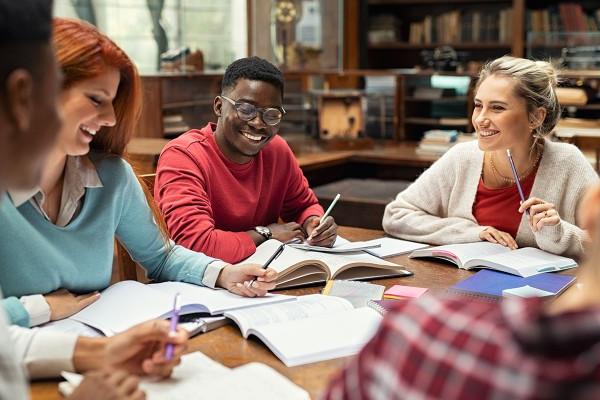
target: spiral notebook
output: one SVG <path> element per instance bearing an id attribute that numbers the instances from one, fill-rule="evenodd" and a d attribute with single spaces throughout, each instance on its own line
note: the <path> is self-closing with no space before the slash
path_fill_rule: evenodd
<path id="1" fill-rule="evenodd" d="M 510 274 L 491 270 L 481 270 L 470 277 L 452 286 L 448 291 L 454 293 L 476 297 L 483 299 L 497 300 L 503 297 L 503 291 L 510 289 L 519 288 L 527 286 L 551 293 L 555 295 L 559 294 L 569 287 L 575 280 L 575 276 L 552 273 L 543 273 L 525 278 Z"/>

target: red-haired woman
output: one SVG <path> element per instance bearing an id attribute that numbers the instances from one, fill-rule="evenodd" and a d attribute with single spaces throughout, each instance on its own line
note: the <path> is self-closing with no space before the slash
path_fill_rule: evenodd
<path id="1" fill-rule="evenodd" d="M 3 292 L 7 297 L 3 303 L 12 323 L 24 326 L 34 326 L 47 321 L 65 318 L 99 298 L 97 291 L 110 285 L 115 236 L 146 270 L 149 278 L 158 281 L 182 281 L 212 287 L 219 286 L 244 296 L 261 296 L 274 286 L 275 270 L 263 270 L 257 265 L 233 266 L 173 244 L 159 228 L 160 217 L 146 197 L 131 167 L 123 158 L 126 146 L 134 131 L 141 107 L 141 84 L 137 69 L 129 58 L 117 45 L 91 25 L 78 20 L 54 19 L 54 43 L 64 80 L 60 100 L 65 120 L 55 148 L 48 159 L 40 187 L 30 193 L 10 192 L 14 206 L 1 211 L 0 244 L 3 261 L 0 271 Z"/>

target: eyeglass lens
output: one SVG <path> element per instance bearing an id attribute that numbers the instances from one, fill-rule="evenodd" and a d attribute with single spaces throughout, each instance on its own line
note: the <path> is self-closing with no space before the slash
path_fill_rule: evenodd
<path id="1" fill-rule="evenodd" d="M 236 104 L 236 108 L 238 115 L 242 120 L 249 121 L 253 119 L 258 115 L 259 109 L 250 103 L 245 103 L 241 102 Z M 269 108 L 262 110 L 262 118 L 264 122 L 268 125 L 276 125 L 281 122 L 282 115 L 281 111 L 275 108 Z"/>

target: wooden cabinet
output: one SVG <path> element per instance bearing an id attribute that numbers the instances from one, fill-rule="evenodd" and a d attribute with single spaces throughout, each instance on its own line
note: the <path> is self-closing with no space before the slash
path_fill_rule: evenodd
<path id="1" fill-rule="evenodd" d="M 146 75 L 142 77 L 143 93 L 144 102 L 141 119 L 135 136 L 140 137 L 163 138 L 175 137 L 192 127 L 198 128 L 203 126 L 209 121 L 215 120 L 212 108 L 214 97 L 220 93 L 221 74 L 211 74 L 197 73 L 195 74 L 168 74 Z"/>

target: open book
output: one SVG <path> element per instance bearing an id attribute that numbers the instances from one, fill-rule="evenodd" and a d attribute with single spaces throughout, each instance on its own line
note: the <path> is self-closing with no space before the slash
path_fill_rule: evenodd
<path id="1" fill-rule="evenodd" d="M 323 282 L 330 279 L 369 279 L 392 276 L 405 276 L 413 274 L 401 266 L 360 251 L 342 254 L 335 254 L 313 251 L 302 250 L 286 245 L 282 253 L 269 266 L 279 273 L 277 288 L 283 288 L 309 284 Z M 242 263 L 264 264 L 282 243 L 272 238 L 261 244 L 253 255 L 246 259 Z"/>
<path id="2" fill-rule="evenodd" d="M 297 297 L 297 301 L 273 304 L 260 307 L 227 311 L 224 315 L 230 318 L 238 325 L 243 336 L 255 335 L 288 367 L 347 356 L 356 354 L 374 335 L 382 318 L 379 313 L 368 307 L 354 308 L 349 301 L 338 297 L 315 294 Z"/>
<path id="3" fill-rule="evenodd" d="M 551 254 L 536 248 L 526 247 L 513 250 L 501 245 L 487 242 L 447 245 L 417 250 L 410 254 L 410 258 L 427 257 L 434 257 L 449 261 L 464 269 L 481 268 L 487 268 L 525 277 L 531 276 L 539 273 L 556 271 L 576 267 L 577 263 L 572 259 Z"/>
<path id="4" fill-rule="evenodd" d="M 141 378 L 140 387 L 146 394 L 148 400 L 160 400 L 167 399 L 171 400 L 208 399 L 230 400 L 247 399 L 274 400 L 286 399 L 293 400 L 308 400 L 309 396 L 307 392 L 290 381 L 275 370 L 264 364 L 254 362 L 236 368 L 230 369 L 199 352 L 183 355 L 181 364 L 175 368 L 170 378 L 159 380 L 148 378 Z M 62 376 L 68 381 L 59 383 L 59 391 L 65 396 L 70 395 L 83 379 L 82 375 L 63 371 Z"/>
<path id="5" fill-rule="evenodd" d="M 148 285 L 133 281 L 121 281 L 104 290 L 98 300 L 69 318 L 97 329 L 107 336 L 111 336 L 144 321 L 157 318 L 166 318 L 170 316 L 175 294 L 180 293 L 182 302 L 181 315 L 196 313 L 203 313 L 207 316 L 221 314 L 225 311 L 248 307 L 253 307 L 276 302 L 295 300 L 295 297 L 276 294 L 269 294 L 264 297 L 248 298 L 236 295 L 224 290 L 217 290 L 181 282 L 166 282 Z"/>

